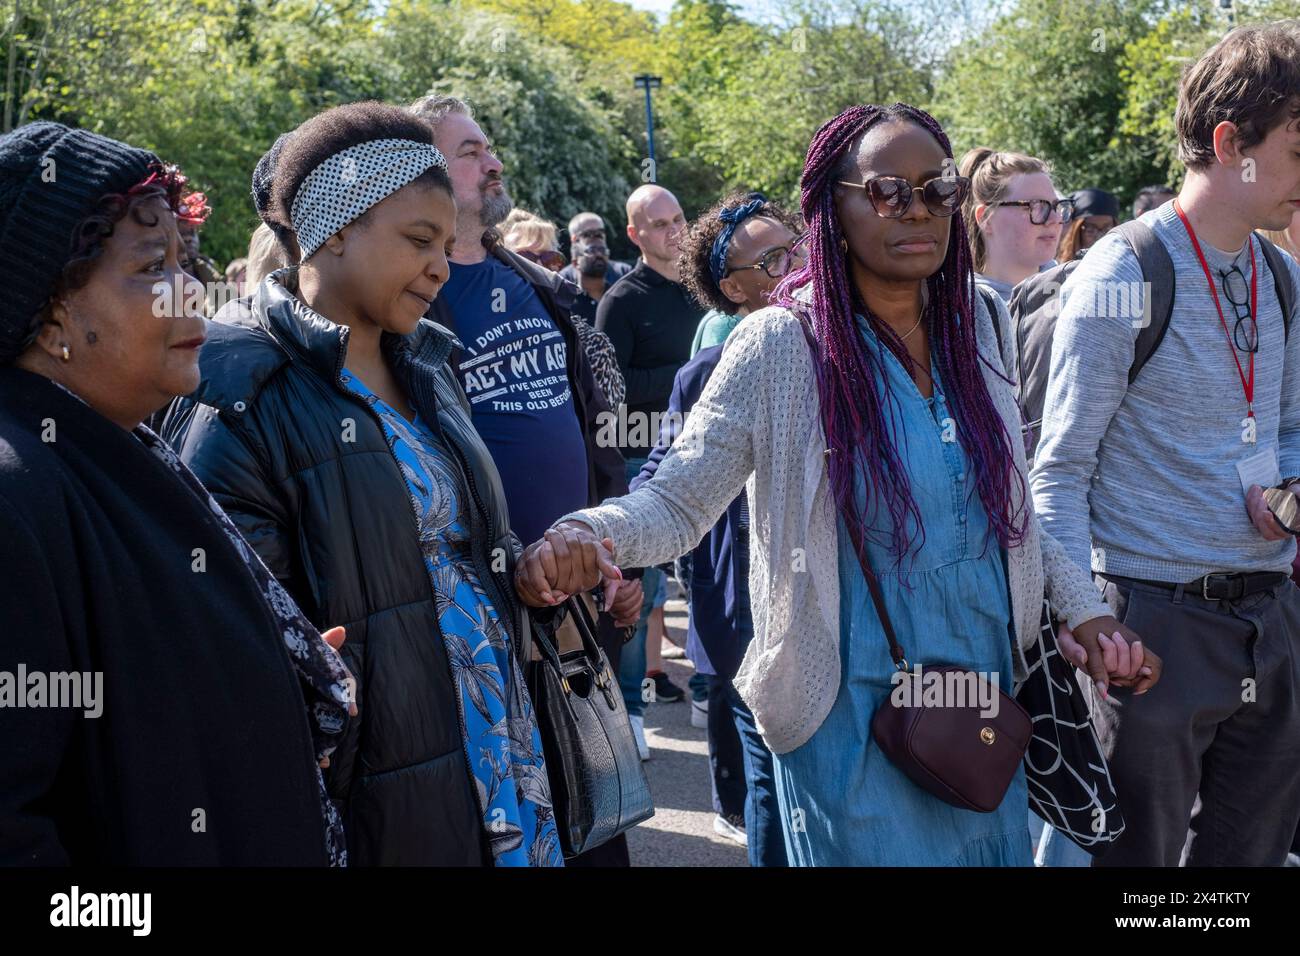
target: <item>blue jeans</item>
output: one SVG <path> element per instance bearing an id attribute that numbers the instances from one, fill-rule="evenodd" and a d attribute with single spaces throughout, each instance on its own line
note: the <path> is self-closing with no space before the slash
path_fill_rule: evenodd
<path id="1" fill-rule="evenodd" d="M 775 781 L 772 756 L 757 730 L 751 713 L 729 680 L 709 676 L 709 740 L 711 768 L 715 785 L 715 810 L 720 802 L 731 813 L 735 805 L 742 802 L 748 846 L 749 864 L 754 867 L 785 867 L 787 863 L 784 837 Z M 718 757 L 726 757 L 726 740 L 729 735 L 733 743 L 738 736 L 740 768 L 720 767 Z M 715 752 L 715 740 L 723 744 Z M 728 775 L 719 779 L 724 768 Z M 737 780 L 737 770 L 743 775 Z M 721 726 L 725 720 L 730 726 Z"/>
<path id="2" fill-rule="evenodd" d="M 648 617 L 653 609 L 653 599 L 664 573 L 656 568 L 645 568 L 642 580 L 642 585 L 645 598 L 632 638 L 624 644 L 621 651 L 618 678 L 628 716 L 643 716 L 648 702 L 645 698 L 644 682 L 646 678 L 646 642 Z M 629 482 L 639 473 L 646 460 L 645 458 L 634 458 L 626 460 L 626 473 Z"/>
<path id="3" fill-rule="evenodd" d="M 646 642 L 648 617 L 651 612 L 650 601 L 644 603 L 632 638 L 624 644 L 621 651 L 618 677 L 628 716 L 644 716 L 647 702 L 643 688 L 646 677 Z M 656 569 L 646 569 L 642 587 L 647 588 L 652 573 L 660 574 Z"/>
<path id="4" fill-rule="evenodd" d="M 707 701 L 709 694 L 709 676 L 697 672 L 692 674 L 688 681 L 688 687 L 691 692 L 692 700 L 701 703 Z"/>

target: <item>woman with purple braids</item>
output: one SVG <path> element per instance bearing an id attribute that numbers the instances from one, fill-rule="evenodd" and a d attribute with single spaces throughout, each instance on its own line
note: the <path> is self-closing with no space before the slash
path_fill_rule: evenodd
<path id="1" fill-rule="evenodd" d="M 869 731 L 873 714 L 890 697 L 894 667 L 863 568 L 874 573 L 895 631 L 914 662 L 965 666 L 1006 690 L 1026 673 L 1024 650 L 1036 637 L 1045 592 L 1083 650 L 1094 681 L 1148 687 L 1159 677 L 1159 663 L 1111 616 L 1090 579 L 1038 525 L 1028 497 L 1014 386 L 1004 372 L 993 321 L 1007 322 L 1001 303 L 975 294 L 961 203 L 968 184 L 958 176 L 947 137 L 928 113 L 899 104 L 853 107 L 823 126 L 812 140 L 802 178 L 801 208 L 811 236 L 808 262 L 777 287 L 773 306 L 751 314 L 730 335 L 717 369 L 656 475 L 632 494 L 565 517 L 525 553 L 515 579 L 523 599 L 543 606 L 600 578 L 618 586 L 617 562 L 644 567 L 690 551 L 744 485 L 751 506 L 751 595 L 755 634 L 734 682 L 773 753 L 789 860 L 793 865 L 1029 865 L 1025 776 L 1019 771 L 997 811 L 978 813 L 949 806 L 916 786 L 880 752 Z"/>

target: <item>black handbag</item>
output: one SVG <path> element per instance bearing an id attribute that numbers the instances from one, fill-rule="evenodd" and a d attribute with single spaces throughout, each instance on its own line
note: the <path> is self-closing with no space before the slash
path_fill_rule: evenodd
<path id="1" fill-rule="evenodd" d="M 593 849 L 652 816 L 655 809 L 617 680 L 594 636 L 595 627 L 586 601 L 579 596 L 566 601 L 568 615 L 582 640 L 580 649 L 561 654 L 553 637 L 534 630 L 534 640 L 542 659 L 528 662 L 527 681 L 537 717 L 550 785 L 556 825 L 564 855 L 568 858 Z"/>
<path id="2" fill-rule="evenodd" d="M 1103 854 L 1124 832 L 1125 822 L 1110 774 L 1106 754 L 1095 728 L 1074 665 L 1061 656 L 1051 606 L 1045 601 L 1038 639 L 1026 652 L 1028 676 L 1012 693 L 1032 718 L 1033 733 L 1024 761 L 1031 810 L 1082 849 L 1095 856 Z"/>

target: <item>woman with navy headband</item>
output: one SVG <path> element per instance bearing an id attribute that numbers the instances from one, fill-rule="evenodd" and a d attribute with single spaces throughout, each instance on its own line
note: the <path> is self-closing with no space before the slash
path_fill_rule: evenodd
<path id="1" fill-rule="evenodd" d="M 271 172 L 269 216 L 296 238 L 302 264 L 267 275 L 250 298 L 233 303 L 216 317 L 201 357 L 202 385 L 172 411 L 164 428 L 183 458 L 234 518 L 245 536 L 312 621 L 346 626 L 345 661 L 356 680 L 359 712 L 330 761 L 326 783 L 343 816 L 351 865 L 562 865 L 537 725 L 522 677 L 527 627 L 511 585 L 516 551 L 499 477 L 447 362 L 456 338 L 423 316 L 446 280 L 457 215 L 445 163 L 426 124 L 398 108 L 372 102 L 336 107 L 305 122 L 286 142 Z"/>

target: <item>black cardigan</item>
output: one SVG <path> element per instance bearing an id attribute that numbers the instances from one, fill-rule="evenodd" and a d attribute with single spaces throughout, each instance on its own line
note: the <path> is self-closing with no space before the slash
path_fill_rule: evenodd
<path id="1" fill-rule="evenodd" d="M 80 709 L 0 707 L 0 864 L 213 865 L 326 865 L 325 832 L 306 705 L 275 619 L 251 575 L 208 507 L 137 439 L 40 375 L 0 367 L 0 672 L 102 671 L 103 715 L 88 719 Z"/>

